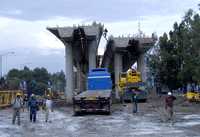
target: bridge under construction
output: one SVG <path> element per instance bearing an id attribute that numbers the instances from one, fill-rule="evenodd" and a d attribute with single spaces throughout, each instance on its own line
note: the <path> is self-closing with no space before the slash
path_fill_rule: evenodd
<path id="1" fill-rule="evenodd" d="M 137 61 L 137 68 L 141 73 L 143 82 L 146 80 L 146 74 L 145 54 L 155 43 L 155 38 L 151 37 L 112 37 L 108 38 L 104 54 L 101 59 L 98 58 L 97 51 L 99 46 L 100 40 L 104 31 L 104 27 L 101 23 L 97 24 L 96 22 L 91 25 L 85 26 L 63 27 L 53 27 L 47 28 L 50 32 L 54 34 L 58 39 L 62 41 L 65 46 L 65 62 L 66 84 L 66 89 L 65 93 L 67 98 L 68 103 L 72 103 L 72 98 L 75 91 L 78 92 L 85 90 L 86 86 L 86 76 L 89 70 L 93 68 L 100 67 L 104 67 L 109 68 L 109 71 L 113 74 L 114 78 L 115 85 L 119 78 L 119 72 L 125 71 L 129 68 Z M 118 98 L 118 90 L 119 89 L 115 88 L 116 98 Z"/>

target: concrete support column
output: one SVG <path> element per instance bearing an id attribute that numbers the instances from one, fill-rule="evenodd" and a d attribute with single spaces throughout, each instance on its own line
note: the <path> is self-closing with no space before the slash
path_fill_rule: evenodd
<path id="1" fill-rule="evenodd" d="M 121 98 L 119 96 L 119 90 L 117 84 L 118 86 L 119 76 L 119 75 L 122 71 L 122 57 L 119 53 L 115 53 L 114 58 L 114 64 L 115 78 L 115 95 L 117 99 Z"/>
<path id="2" fill-rule="evenodd" d="M 79 63 L 77 63 L 77 80 L 76 78 L 77 82 L 76 81 L 77 85 L 77 90 L 80 94 L 81 88 L 80 90 L 81 84 L 81 71 Z"/>
<path id="3" fill-rule="evenodd" d="M 109 60 L 111 59 L 107 59 L 106 61 L 105 59 L 104 67 L 107 68 L 108 68 L 110 63 Z"/>
<path id="4" fill-rule="evenodd" d="M 74 88 L 73 87 L 73 81 L 74 83 L 73 76 L 73 60 L 72 49 L 71 45 L 70 45 L 66 43 L 65 44 L 65 68 L 66 84 L 65 93 L 67 101 L 67 103 L 72 104 L 73 92 Z"/>
<path id="5" fill-rule="evenodd" d="M 89 70 L 93 68 L 96 68 L 96 58 L 97 48 L 98 44 L 97 46 L 97 42 L 98 41 L 94 40 L 90 43 L 89 48 Z"/>
<path id="6" fill-rule="evenodd" d="M 84 87 L 85 87 L 83 74 L 81 70 L 80 64 L 77 64 L 77 89 L 79 93 L 84 91 Z"/>
<path id="7" fill-rule="evenodd" d="M 141 71 L 141 76 L 143 81 L 145 82 L 146 80 L 146 68 L 145 57 L 145 53 L 144 53 L 140 54 L 140 55 L 137 62 L 137 69 L 140 73 Z"/>

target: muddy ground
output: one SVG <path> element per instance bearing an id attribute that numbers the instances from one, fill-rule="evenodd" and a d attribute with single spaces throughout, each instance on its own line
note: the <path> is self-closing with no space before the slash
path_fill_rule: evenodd
<path id="1" fill-rule="evenodd" d="M 132 114 L 132 104 L 121 105 L 117 104 L 113 105 L 111 115 L 97 115 L 97 114 L 77 116 L 73 116 L 72 107 L 61 107 L 56 109 L 51 115 L 51 123 L 44 123 L 44 112 L 40 111 L 38 113 L 38 119 L 36 123 L 30 123 L 28 119 L 28 112 L 26 111 L 22 113 L 22 119 L 21 126 L 13 125 L 11 124 L 12 114 L 12 109 L 6 109 L 0 110 L 0 137 L 200 137 L 200 105 L 195 103 L 189 103 L 182 98 L 184 97 L 179 97 L 175 103 L 175 122 L 173 125 L 169 122 L 165 122 L 165 114 L 163 110 L 163 97 L 160 98 L 156 96 L 150 96 L 147 102 L 139 104 L 139 112 L 136 114 Z"/>

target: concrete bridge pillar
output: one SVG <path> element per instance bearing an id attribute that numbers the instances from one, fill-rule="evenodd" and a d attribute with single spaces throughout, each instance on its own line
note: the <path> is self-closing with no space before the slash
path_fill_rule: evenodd
<path id="1" fill-rule="evenodd" d="M 89 69 L 96 68 L 96 55 L 98 46 L 103 30 L 103 25 L 99 24 L 94 24 L 85 26 L 81 26 L 75 27 L 77 26 L 69 27 L 58 27 L 46 28 L 65 44 L 65 61 L 66 87 L 65 92 L 67 100 L 68 103 L 72 103 L 72 99 L 74 95 L 74 88 L 76 85 L 79 91 L 80 91 L 86 87 L 84 82 L 86 78 L 85 75 L 87 75 L 87 70 Z M 78 66 L 77 71 L 77 76 L 73 77 L 73 66 Z M 75 82 L 77 82 L 76 84 L 73 79 L 79 79 Z M 83 40 L 81 44 L 80 42 L 81 38 Z M 79 66 L 76 64 L 79 63 Z"/>
<path id="2" fill-rule="evenodd" d="M 114 58 L 114 64 L 115 78 L 115 95 L 116 99 L 120 99 L 119 94 L 119 90 L 117 84 L 118 86 L 119 76 L 120 72 L 122 72 L 122 55 L 118 54 L 120 53 L 115 53 Z"/>
<path id="3" fill-rule="evenodd" d="M 143 81 L 145 82 L 146 80 L 146 68 L 145 57 L 145 53 L 141 53 L 138 59 L 137 64 L 137 70 L 141 72 L 141 76 Z"/>
<path id="4" fill-rule="evenodd" d="M 65 93 L 67 101 L 67 103 L 72 104 L 73 102 L 72 103 L 73 93 L 73 89 L 74 91 L 73 84 L 74 80 L 73 79 L 73 59 L 72 50 L 72 46 L 70 44 L 66 43 L 65 44 L 65 70 L 66 84 Z"/>
<path id="5" fill-rule="evenodd" d="M 81 70 L 80 64 L 78 62 L 77 64 L 77 90 L 79 93 L 84 91 L 85 89 L 85 85 L 83 84 L 84 82 L 84 78 L 85 80 L 84 75 Z"/>
<path id="6" fill-rule="evenodd" d="M 81 90 L 81 80 L 82 82 L 81 77 L 81 69 L 79 63 L 77 63 L 77 89 L 79 93 Z"/>
<path id="7" fill-rule="evenodd" d="M 89 46 L 89 70 L 93 68 L 96 68 L 96 61 L 97 49 L 98 45 L 97 47 L 97 42 L 98 41 L 95 40 L 91 41 L 91 42 Z"/>
<path id="8" fill-rule="evenodd" d="M 104 65 L 105 68 L 108 68 L 109 67 L 109 63 L 111 62 L 107 61 L 106 61 Z"/>

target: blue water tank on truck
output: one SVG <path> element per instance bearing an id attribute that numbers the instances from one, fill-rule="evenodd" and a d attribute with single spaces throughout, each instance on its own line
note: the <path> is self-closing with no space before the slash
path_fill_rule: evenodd
<path id="1" fill-rule="evenodd" d="M 87 89 L 93 91 L 97 90 L 101 90 L 112 89 L 112 82 L 110 72 L 109 74 L 106 68 L 97 68 L 99 69 L 94 69 L 90 70 L 90 71 L 87 78 L 88 84 L 87 82 L 88 86 L 87 84 Z"/>
<path id="2" fill-rule="evenodd" d="M 87 77 L 87 90 L 77 95 L 73 98 L 74 112 L 76 114 L 80 112 L 103 112 L 110 113 L 111 109 L 111 99 L 112 83 L 111 76 L 107 69 L 105 68 L 96 68 L 90 70 Z"/>

